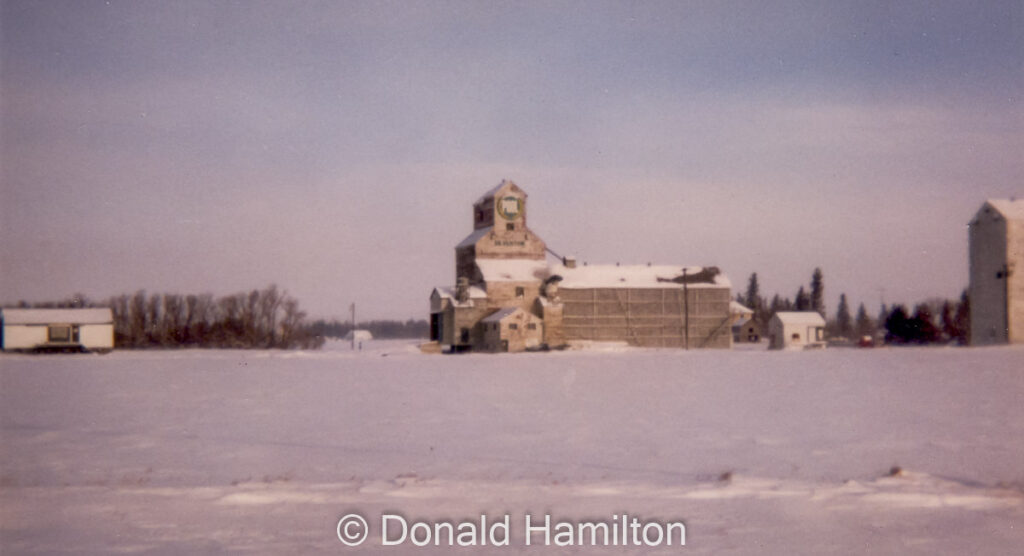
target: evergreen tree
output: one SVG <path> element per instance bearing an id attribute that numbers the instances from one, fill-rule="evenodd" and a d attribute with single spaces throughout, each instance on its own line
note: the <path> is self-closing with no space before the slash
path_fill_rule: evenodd
<path id="1" fill-rule="evenodd" d="M 810 298 L 810 309 L 818 312 L 824 318 L 826 315 L 825 309 L 823 275 L 820 268 L 815 268 L 812 276 Z"/>
<path id="2" fill-rule="evenodd" d="M 920 303 L 915 308 L 915 312 L 911 322 L 913 332 L 911 340 L 917 343 L 925 344 L 938 342 L 941 338 L 941 330 L 935 325 L 934 316 L 931 309 L 927 303 Z"/>
<path id="3" fill-rule="evenodd" d="M 836 328 L 839 335 L 845 338 L 850 338 L 853 332 L 852 318 L 850 314 L 845 293 L 840 295 L 840 300 L 836 315 Z"/>
<path id="4" fill-rule="evenodd" d="M 867 314 L 864 304 L 862 302 L 859 306 L 855 319 L 856 332 L 859 337 L 868 336 L 874 336 L 875 324 Z"/>
<path id="5" fill-rule="evenodd" d="M 796 296 L 795 307 L 796 311 L 807 311 L 811 309 L 811 299 L 810 295 L 806 292 L 803 286 L 800 287 Z"/>
<path id="6" fill-rule="evenodd" d="M 956 308 L 954 319 L 955 327 L 957 332 L 956 341 L 962 345 L 966 345 L 969 341 L 970 329 L 970 303 L 967 290 L 964 289 Z"/>
<path id="7" fill-rule="evenodd" d="M 756 312 L 760 309 L 761 301 L 759 290 L 759 286 L 756 272 L 751 274 L 749 279 L 744 301 L 746 306 Z"/>
<path id="8" fill-rule="evenodd" d="M 905 308 L 897 305 L 887 319 L 885 325 L 887 330 L 886 341 L 894 343 L 913 343 L 924 344 L 936 342 L 941 339 L 941 332 L 934 322 L 934 318 L 930 307 L 925 303 L 920 303 L 915 308 L 913 317 L 908 317 Z"/>
<path id="9" fill-rule="evenodd" d="M 885 319 L 884 324 L 886 330 L 885 341 L 888 343 L 906 343 L 908 337 L 912 336 L 909 331 L 910 325 L 908 324 L 909 318 L 904 307 L 898 304 Z"/>

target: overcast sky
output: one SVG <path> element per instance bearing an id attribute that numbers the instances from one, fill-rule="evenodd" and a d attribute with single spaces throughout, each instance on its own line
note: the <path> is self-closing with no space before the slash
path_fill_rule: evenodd
<path id="1" fill-rule="evenodd" d="M 888 303 L 957 296 L 967 284 L 967 222 L 985 199 L 1024 196 L 1024 2 L 1014 0 L 977 2 L 255 2 L 3 2 L 0 152 L 0 302 L 43 301 L 80 292 L 95 298 L 136 291 L 227 294 L 278 283 L 313 316 L 344 316 L 353 300 L 364 318 L 426 318 L 431 287 L 454 283 L 454 246 L 472 230 L 471 202 L 504 178 L 528 191 L 528 224 L 554 251 L 594 263 L 718 265 L 741 291 L 756 270 L 764 292 L 792 296 L 819 265 L 825 274 L 827 309 L 834 311 L 840 291 L 876 312 L 882 291 Z"/>

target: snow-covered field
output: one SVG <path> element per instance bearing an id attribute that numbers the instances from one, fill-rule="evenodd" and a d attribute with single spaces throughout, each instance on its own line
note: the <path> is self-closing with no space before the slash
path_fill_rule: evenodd
<path id="1" fill-rule="evenodd" d="M 1024 348 L 835 349 L 816 352 L 622 350 L 505 355 L 423 356 L 410 343 L 377 341 L 354 353 L 338 343 L 321 352 L 185 351 L 116 352 L 108 355 L 0 355 L 0 424 L 3 430 L 0 488 L 0 553 L 133 553 L 190 554 L 237 552 L 268 554 L 344 553 L 375 549 L 396 554 L 448 553 L 450 547 L 381 546 L 381 515 L 401 514 L 411 523 L 510 517 L 510 546 L 482 548 L 503 553 L 895 554 L 1012 554 L 1024 547 Z M 542 534 L 525 547 L 524 517 L 611 523 L 614 516 L 686 523 L 686 546 L 544 546 Z M 358 550 L 341 544 L 335 528 L 340 517 L 359 512 L 370 524 L 370 537 Z"/>

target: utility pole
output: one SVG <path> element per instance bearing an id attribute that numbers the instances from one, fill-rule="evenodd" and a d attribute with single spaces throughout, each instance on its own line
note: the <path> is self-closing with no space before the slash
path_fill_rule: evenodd
<path id="1" fill-rule="evenodd" d="M 683 280 L 684 302 L 684 346 L 687 351 L 689 348 L 689 326 L 688 301 L 687 268 L 683 267 Z"/>
<path id="2" fill-rule="evenodd" d="M 1004 264 L 1001 269 L 997 272 L 997 279 L 1002 279 L 1004 286 L 1004 295 L 1001 303 L 1004 314 L 1004 322 L 1006 333 L 1006 342 L 1010 343 L 1011 334 L 1010 305 L 1010 291 L 1009 278 L 1011 275 L 1011 269 L 1010 264 Z"/>
<path id="3" fill-rule="evenodd" d="M 351 344 L 351 348 L 354 352 L 355 349 L 356 337 L 355 304 L 354 302 L 350 305 L 351 315 L 351 324 L 352 326 L 351 331 L 352 337 Z"/>

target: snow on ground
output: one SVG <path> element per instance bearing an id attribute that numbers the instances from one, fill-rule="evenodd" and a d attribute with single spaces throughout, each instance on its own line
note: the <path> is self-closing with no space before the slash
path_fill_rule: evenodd
<path id="1" fill-rule="evenodd" d="M 639 350 L 614 348 L 533 354 L 440 356 L 420 354 L 410 342 L 370 341 L 355 353 L 343 342 L 315 352 L 221 351 L 120 351 L 107 355 L 0 355 L 0 552 L 5 554 L 222 553 L 294 554 L 372 551 L 421 554 L 446 553 L 449 547 L 380 546 L 380 515 L 388 513 L 434 522 L 511 516 L 511 546 L 484 548 L 499 553 L 590 554 L 596 547 L 582 546 L 524 546 L 524 517 L 608 522 L 616 515 L 686 523 L 686 547 L 611 547 L 599 553 L 796 554 L 900 553 L 905 554 L 1014 554 L 1024 543 L 1024 348 L 831 349 L 813 352 Z M 352 511 L 367 517 L 372 534 L 360 550 L 344 546 L 336 536 L 337 520 Z"/>

